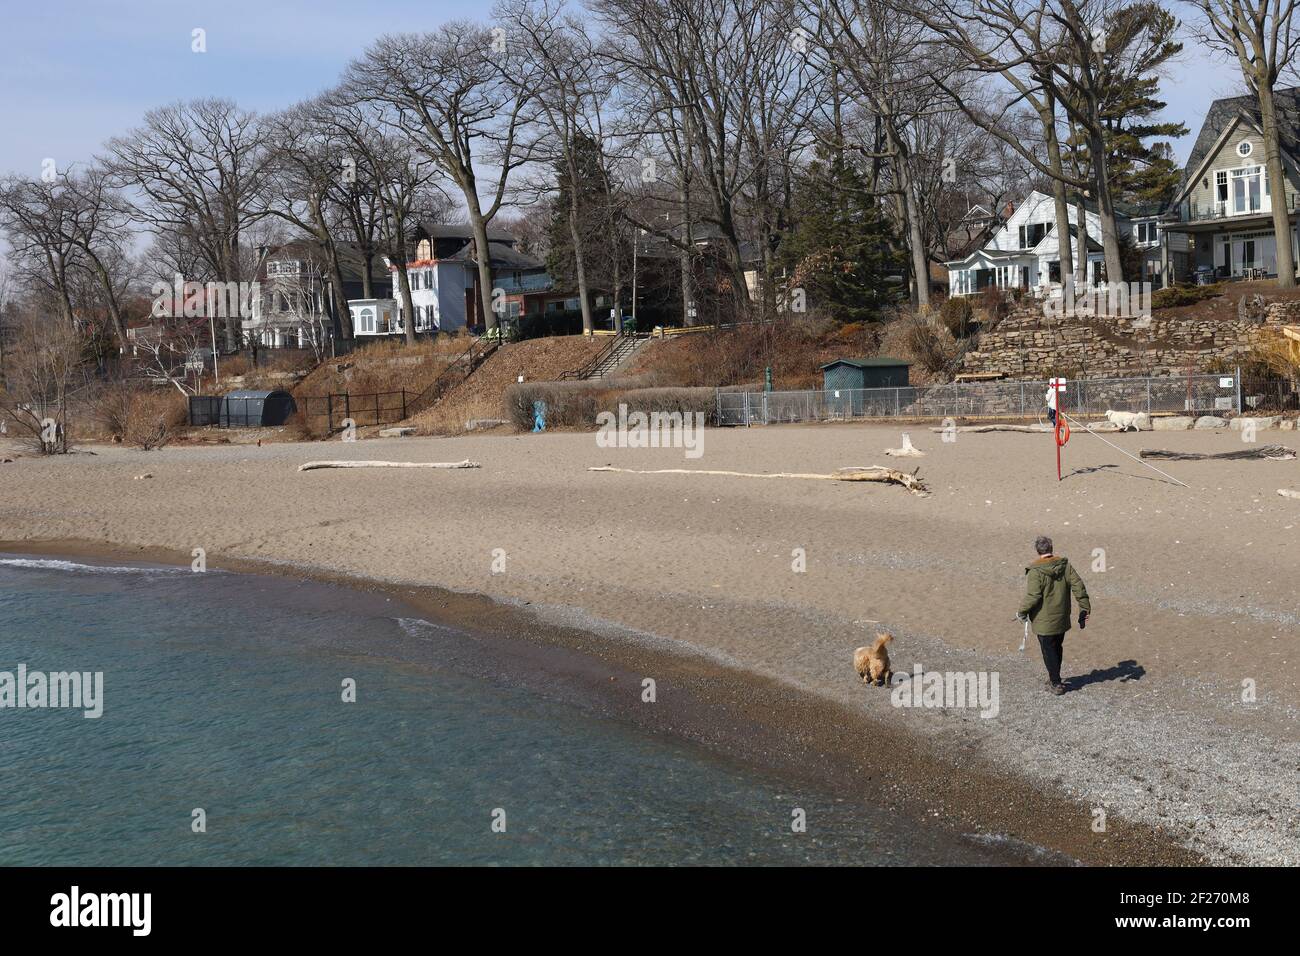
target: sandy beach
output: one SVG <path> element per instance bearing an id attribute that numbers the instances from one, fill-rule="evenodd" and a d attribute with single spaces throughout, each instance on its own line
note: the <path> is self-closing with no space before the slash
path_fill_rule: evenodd
<path id="1" fill-rule="evenodd" d="M 842 780 L 850 767 L 874 800 L 960 828 L 978 828 L 1094 863 L 1300 863 L 1300 593 L 1295 587 L 1300 504 L 1275 492 L 1300 486 L 1300 462 L 1161 462 L 1190 488 L 1174 486 L 1085 434 L 1067 447 L 1065 481 L 1057 484 L 1050 437 L 1024 434 L 962 434 L 950 445 L 921 425 L 910 428 L 931 498 L 878 484 L 588 472 L 588 466 L 814 472 L 889 462 L 882 450 L 900 444 L 896 427 L 838 425 L 709 430 L 701 459 L 687 460 L 680 449 L 605 449 L 586 433 L 294 444 L 177 446 L 150 453 L 95 445 L 76 455 L 0 463 L 0 550 L 43 549 L 183 559 L 203 547 L 210 565 L 364 579 L 455 620 L 606 661 L 618 674 L 582 667 L 589 685 L 619 683 L 630 718 L 701 737 L 752 759 L 776 761 Z M 1064 673 L 1075 689 L 1060 699 L 1048 694 L 1033 637 L 1022 654 L 1014 614 L 1035 533 L 1049 533 L 1086 579 L 1096 612 L 1086 631 L 1068 635 Z M 881 627 L 894 632 L 894 670 L 997 672 L 1001 698 L 994 718 L 968 708 L 896 707 L 888 690 L 859 684 L 850 658 Z M 1240 449 L 1240 435 L 1226 431 L 1107 435 L 1120 447 L 1212 451 Z M 478 470 L 296 470 L 299 463 L 321 458 L 481 462 Z M 675 716 L 671 691 L 652 713 L 635 705 L 637 674 L 661 675 L 694 703 Z M 1264 432 L 1260 440 L 1296 445 L 1295 432 Z"/>

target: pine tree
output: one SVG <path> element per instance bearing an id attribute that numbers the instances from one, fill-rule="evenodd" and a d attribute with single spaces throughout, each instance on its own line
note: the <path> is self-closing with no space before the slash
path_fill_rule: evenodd
<path id="1" fill-rule="evenodd" d="M 781 242 L 780 259 L 789 271 L 788 289 L 803 288 L 809 308 L 820 307 L 837 320 L 845 322 L 878 321 L 885 306 L 898 299 L 900 288 L 897 278 L 904 266 L 898 245 L 863 175 L 840 154 L 827 155 L 822 152 L 797 179 L 792 205 L 794 227 Z"/>
<path id="2" fill-rule="evenodd" d="M 578 172 L 577 183 L 580 234 L 591 238 L 582 244 L 587 261 L 588 281 L 593 288 L 608 288 L 611 253 L 621 246 L 612 226 L 612 205 L 601 163 L 602 157 L 599 145 L 589 137 L 581 136 L 575 141 L 574 150 Z M 547 270 L 560 288 L 577 288 L 576 267 L 570 221 L 572 187 L 567 163 L 562 160 L 556 162 L 556 193 L 552 205 L 553 213 L 549 229 L 548 255 L 546 261 Z"/>
<path id="3" fill-rule="evenodd" d="M 1157 3 L 1144 0 L 1118 10 L 1107 22 L 1104 53 L 1107 71 L 1112 78 L 1101 106 L 1108 156 L 1109 181 L 1115 198 L 1133 204 L 1164 204 L 1172 199 L 1181 177 L 1170 143 L 1158 139 L 1186 136 L 1188 129 L 1182 122 L 1163 122 L 1155 119 L 1167 104 L 1159 99 L 1159 68 L 1182 51 L 1183 44 L 1174 39 L 1179 21 Z M 1080 168 L 1090 168 L 1086 145 L 1071 138 L 1066 144 L 1071 151 L 1077 151 Z"/>

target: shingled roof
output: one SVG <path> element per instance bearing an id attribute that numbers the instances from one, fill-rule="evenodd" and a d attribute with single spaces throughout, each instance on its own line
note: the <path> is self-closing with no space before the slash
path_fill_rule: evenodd
<path id="1" fill-rule="evenodd" d="M 1262 126 L 1257 99 L 1254 94 L 1214 100 L 1210 106 L 1185 166 L 1179 192 L 1186 187 L 1189 177 L 1194 175 L 1229 123 L 1243 114 L 1258 126 Z M 1300 158 L 1300 87 L 1275 90 L 1275 100 L 1279 117 L 1280 139 L 1283 149 L 1294 158 Z"/>

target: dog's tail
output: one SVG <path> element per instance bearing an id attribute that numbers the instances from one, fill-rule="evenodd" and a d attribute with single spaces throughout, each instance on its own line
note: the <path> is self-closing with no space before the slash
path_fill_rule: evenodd
<path id="1" fill-rule="evenodd" d="M 892 634 L 887 633 L 879 633 L 873 645 L 873 651 L 878 652 L 886 645 L 892 642 L 894 638 L 893 638 Z"/>

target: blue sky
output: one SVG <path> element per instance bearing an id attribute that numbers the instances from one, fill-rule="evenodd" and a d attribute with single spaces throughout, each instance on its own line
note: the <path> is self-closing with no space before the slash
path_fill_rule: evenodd
<path id="1" fill-rule="evenodd" d="M 449 18 L 486 16 L 491 0 L 389 0 L 378 4 L 360 0 L 83 0 L 17 0 L 6 5 L 3 16 L 6 36 L 0 61 L 0 114 L 5 126 L 0 142 L 0 171 L 39 175 L 41 160 L 53 157 L 60 167 L 89 160 L 107 138 L 137 125 L 146 109 L 180 99 L 208 96 L 228 97 L 251 109 L 272 110 L 316 92 L 333 82 L 349 59 L 382 33 L 428 29 Z M 1241 91 L 1235 69 L 1209 58 L 1191 41 L 1184 58 L 1164 85 L 1168 118 L 1186 121 L 1192 134 L 1175 144 L 1179 159 L 1184 159 L 1211 99 Z M 191 53 L 191 33 L 194 28 L 206 29 L 207 53 Z"/>

